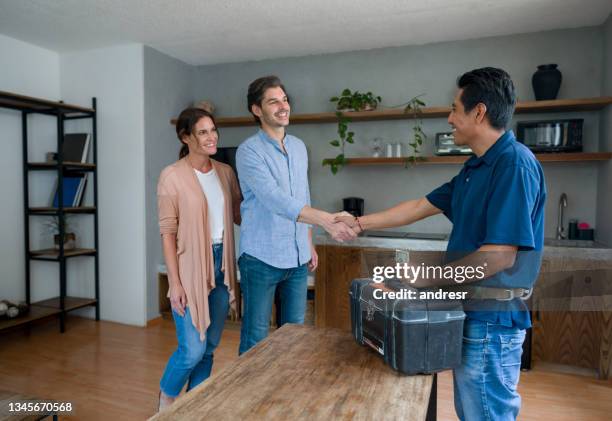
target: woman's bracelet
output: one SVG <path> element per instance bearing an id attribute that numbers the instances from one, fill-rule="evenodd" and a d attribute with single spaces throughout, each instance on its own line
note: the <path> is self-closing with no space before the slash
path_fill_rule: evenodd
<path id="1" fill-rule="evenodd" d="M 355 220 L 356 221 L 358 226 L 359 226 L 360 231 L 364 231 L 362 226 L 361 225 L 361 224 L 358 217 L 356 215 Z"/>

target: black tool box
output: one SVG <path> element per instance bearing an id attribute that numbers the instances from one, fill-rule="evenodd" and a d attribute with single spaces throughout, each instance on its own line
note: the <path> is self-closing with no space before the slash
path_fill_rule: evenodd
<path id="1" fill-rule="evenodd" d="M 350 298 L 351 323 L 353 335 L 358 343 L 372 348 L 382 356 L 387 364 L 397 371 L 407 374 L 433 373 L 458 367 L 461 363 L 461 353 L 463 333 L 463 324 L 465 317 L 460 300 L 418 300 L 419 290 L 397 280 L 388 280 L 383 283 L 374 283 L 371 278 L 353 280 L 349 294 Z M 383 292 L 393 292 L 402 298 L 381 297 Z M 409 291 L 413 291 L 412 296 L 417 298 L 407 298 Z"/>

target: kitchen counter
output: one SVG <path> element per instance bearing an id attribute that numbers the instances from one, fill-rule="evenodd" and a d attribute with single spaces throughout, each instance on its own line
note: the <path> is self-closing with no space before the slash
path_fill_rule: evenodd
<path id="1" fill-rule="evenodd" d="M 530 300 L 533 326 L 533 334 L 529 341 L 532 346 L 533 362 L 544 361 L 559 364 L 566 364 L 592 369 L 602 380 L 609 376 L 612 365 L 612 248 L 592 242 L 579 242 L 546 240 L 539 277 Z M 427 238 L 423 235 L 393 237 L 361 236 L 353 241 L 340 243 L 335 241 L 327 234 L 318 234 L 314 239 L 319 257 L 319 264 L 315 278 L 315 325 L 319 327 L 332 327 L 350 330 L 350 314 L 348 292 L 353 279 L 372 276 L 372 268 L 376 266 L 393 266 L 398 262 L 414 261 L 432 265 L 442 264 L 443 253 L 447 246 L 447 240 Z"/>
<path id="2" fill-rule="evenodd" d="M 347 242 L 338 242 L 334 240 L 326 233 L 319 233 L 314 238 L 315 245 L 327 245 L 353 247 L 392 249 L 423 251 L 445 251 L 448 243 L 445 239 L 419 238 L 429 236 L 417 234 L 401 237 L 391 236 L 387 237 L 373 236 L 368 235 L 364 236 L 360 236 L 355 240 Z M 571 257 L 573 259 L 577 259 L 607 261 L 612 265 L 612 248 L 601 243 L 569 240 L 565 240 L 545 239 L 544 257 L 557 258 Z"/>

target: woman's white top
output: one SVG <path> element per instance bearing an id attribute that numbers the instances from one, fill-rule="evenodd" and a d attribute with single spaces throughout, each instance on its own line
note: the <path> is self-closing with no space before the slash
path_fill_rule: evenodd
<path id="1" fill-rule="evenodd" d="M 209 225 L 213 245 L 214 244 L 223 243 L 223 230 L 224 226 L 223 221 L 224 210 L 225 204 L 223 192 L 216 172 L 213 167 L 209 172 L 204 173 L 196 169 L 194 169 L 201 186 L 206 197 L 208 207 Z"/>

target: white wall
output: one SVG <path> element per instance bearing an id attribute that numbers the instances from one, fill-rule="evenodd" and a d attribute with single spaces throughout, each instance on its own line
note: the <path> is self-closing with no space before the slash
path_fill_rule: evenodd
<path id="1" fill-rule="evenodd" d="M 149 47 L 144 48 L 145 142 L 145 154 L 146 230 L 147 234 L 146 247 L 147 268 L 146 272 L 147 314 L 148 319 L 159 317 L 157 272 L 159 263 L 164 262 L 159 232 L 156 189 L 160 172 L 163 168 L 176 160 L 180 146 L 176 136 L 175 127 L 169 123 L 170 118 L 177 115 L 183 109 L 194 102 L 193 92 L 195 67 L 165 55 Z"/>
<path id="2" fill-rule="evenodd" d="M 143 326 L 146 322 L 146 292 L 145 277 L 146 269 L 145 248 L 145 180 L 143 46 L 133 44 L 60 55 L 61 92 L 65 101 L 78 104 L 89 104 L 94 95 L 98 100 L 98 116 L 99 232 L 100 286 L 101 319 Z M 87 293 L 92 283 L 85 282 L 80 292 Z"/>
<path id="3" fill-rule="evenodd" d="M 0 107 L 0 142 L 2 149 L 0 156 L 0 197 L 4 198 L 0 223 L 0 298 L 18 301 L 25 299 L 25 268 L 24 241 L 21 113 Z M 60 61 L 57 53 L 0 34 L 0 90 L 24 95 L 41 97 L 56 100 L 60 100 Z M 54 150 L 56 135 L 54 118 L 45 116 L 29 116 L 30 157 L 40 159 L 46 150 Z M 58 294 L 59 285 L 52 263 L 35 263 L 32 267 L 33 288 L 32 299 L 47 298 Z M 43 181 L 32 188 L 31 201 L 42 202 L 49 197 L 49 175 L 45 176 L 40 174 L 32 178 Z M 31 237 L 35 246 L 41 238 L 39 234 L 33 232 Z M 32 223 L 40 222 L 40 217 L 32 217 Z"/>

